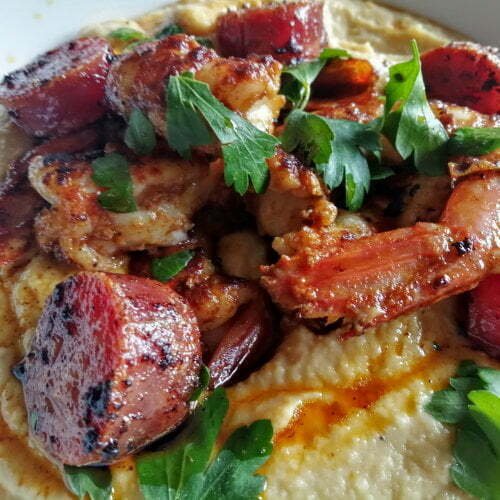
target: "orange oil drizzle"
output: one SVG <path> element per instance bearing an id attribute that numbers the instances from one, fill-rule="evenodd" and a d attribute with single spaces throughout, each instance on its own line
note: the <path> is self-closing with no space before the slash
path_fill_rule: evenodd
<path id="1" fill-rule="evenodd" d="M 333 402 L 327 402 L 319 400 L 306 402 L 300 407 L 286 428 L 277 433 L 275 437 L 275 446 L 281 447 L 299 444 L 305 447 L 312 444 L 314 438 L 328 433 L 332 425 L 341 423 L 358 410 L 368 409 L 381 399 L 387 393 L 401 389 L 407 385 L 413 380 L 425 378 L 427 383 L 432 385 L 432 380 L 424 376 L 433 367 L 437 356 L 431 354 L 407 372 L 383 379 L 377 378 L 362 380 L 352 387 L 348 388 L 329 387 L 325 392 L 333 396 Z M 412 411 L 416 408 L 408 408 Z"/>

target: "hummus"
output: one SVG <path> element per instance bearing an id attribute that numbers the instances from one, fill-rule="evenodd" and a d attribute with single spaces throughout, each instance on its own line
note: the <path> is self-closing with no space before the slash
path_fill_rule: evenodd
<path id="1" fill-rule="evenodd" d="M 461 359 L 473 359 L 482 364 L 493 363 L 485 355 L 471 350 L 458 332 L 455 300 L 449 300 L 366 331 L 364 335 L 339 341 L 335 335 L 317 336 L 302 326 L 290 331 L 272 360 L 246 380 L 229 389 L 230 409 L 223 428 L 223 437 L 239 426 L 261 418 L 271 418 L 275 431 L 273 455 L 261 471 L 268 477 L 264 498 L 378 498 L 467 498 L 450 482 L 448 469 L 451 462 L 452 431 L 425 413 L 423 406 L 432 391 L 445 387 Z M 46 299 L 56 284 L 74 270 L 39 254 L 23 267 L 2 278 L 0 289 L 0 497 L 8 499 L 73 498 L 64 485 L 59 470 L 33 447 L 28 438 L 27 421 L 21 387 L 9 372 L 13 364 L 22 357 Z M 408 41 L 414 37 L 423 51 L 457 38 L 455 34 L 414 16 L 361 0 L 326 0 L 325 15 L 329 46 L 348 49 L 352 54 L 370 59 L 379 71 L 408 54 Z M 89 34 L 104 34 L 121 26 L 131 26 L 150 34 L 169 22 L 177 22 L 190 32 L 201 35 L 211 34 L 218 15 L 241 3 L 229 0 L 207 1 L 180 1 L 134 21 L 118 20 L 85 30 Z M 31 142 L 14 126 L 6 123 L 5 116 L 0 123 L 0 167 L 4 170 L 9 160 L 28 148 Z M 116 499 L 140 498 L 135 476 L 133 459 L 129 459 L 111 468 Z"/>

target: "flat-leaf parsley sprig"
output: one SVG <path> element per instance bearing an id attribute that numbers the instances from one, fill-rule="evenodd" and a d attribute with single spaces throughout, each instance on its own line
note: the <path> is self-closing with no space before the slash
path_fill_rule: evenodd
<path id="1" fill-rule="evenodd" d="M 136 460 L 140 488 L 145 500 L 155 500 L 159 498 L 165 498 L 181 500 L 203 499 L 210 500 L 257 500 L 265 485 L 265 478 L 255 473 L 267 460 L 273 450 L 271 441 L 273 430 L 269 420 L 257 420 L 250 425 L 238 428 L 226 441 L 218 452 L 214 453 L 217 437 L 228 409 L 228 400 L 224 389 L 218 388 L 197 408 L 186 428 L 181 433 L 165 450 L 139 455 Z"/>
<path id="2" fill-rule="evenodd" d="M 412 41 L 411 46 L 413 57 L 408 61 L 392 66 L 389 70 L 390 79 L 385 88 L 385 95 L 386 99 L 382 132 L 387 136 L 403 159 L 408 159 L 412 154 L 415 166 L 419 172 L 428 175 L 441 175 L 445 172 L 446 158 L 445 144 L 448 140 L 448 135 L 444 127 L 434 114 L 427 101 L 423 77 L 421 69 L 420 54 L 416 42 Z"/>
<path id="3" fill-rule="evenodd" d="M 500 499 L 500 370 L 479 366 L 471 361 L 465 361 L 460 364 L 455 377 L 450 378 L 450 386 L 443 390 L 435 392 L 425 407 L 426 411 L 442 423 L 457 425 L 456 439 L 453 449 L 454 462 L 451 467 L 450 474 L 456 485 L 465 491 L 481 499 L 496 500 Z"/>
<path id="4" fill-rule="evenodd" d="M 241 195 L 246 192 L 251 184 L 257 193 L 263 193 L 267 186 L 269 175 L 266 159 L 272 157 L 279 142 L 277 138 L 258 129 L 239 115 L 224 106 L 212 93 L 208 85 L 194 79 L 192 74 L 186 73 L 182 75 L 169 77 L 166 90 L 167 100 L 166 122 L 167 126 L 166 134 L 169 145 L 183 157 L 189 158 L 192 148 L 213 144 L 215 138 L 220 142 L 224 164 L 224 178 L 227 185 L 232 186 Z"/>
<path id="5" fill-rule="evenodd" d="M 332 189 L 337 188 L 344 180 L 346 207 L 351 210 L 358 210 L 362 205 L 365 194 L 369 191 L 371 176 L 366 154 L 371 154 L 378 159 L 381 151 L 380 134 L 375 124 L 362 124 L 354 121 L 330 119 L 317 115 L 298 110 L 294 110 L 287 118 L 284 132 L 281 137 L 284 149 L 298 155 L 307 165 L 312 165 L 323 178 L 326 185 Z"/>
<path id="6" fill-rule="evenodd" d="M 304 109 L 309 101 L 311 94 L 311 86 L 318 76 L 321 71 L 328 62 L 333 59 L 344 58 L 350 58 L 349 53 L 343 49 L 325 48 L 318 59 L 300 63 L 296 65 L 285 67 L 282 72 L 282 81 L 280 91 L 281 94 L 285 95 L 295 109 Z"/>

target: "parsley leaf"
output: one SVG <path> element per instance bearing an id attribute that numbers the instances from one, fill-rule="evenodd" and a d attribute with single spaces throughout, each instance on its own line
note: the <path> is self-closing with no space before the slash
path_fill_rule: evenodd
<path id="1" fill-rule="evenodd" d="M 286 96 L 295 109 L 304 109 L 310 99 L 311 91 L 311 85 L 317 77 L 325 65 L 327 60 L 312 60 L 314 61 L 300 63 L 294 66 L 287 66 L 282 72 L 282 79 L 280 93 Z"/>
<path id="2" fill-rule="evenodd" d="M 453 156 L 466 155 L 471 156 L 487 154 L 492 152 L 500 148 L 500 128 L 473 128 L 466 127 L 457 129 L 448 142 L 447 146 L 448 154 Z"/>
<path id="3" fill-rule="evenodd" d="M 129 27 L 121 27 L 111 32 L 108 36 L 121 41 L 130 43 L 140 41 L 145 41 L 149 40 L 149 37 L 143 33 L 139 31 Z"/>
<path id="4" fill-rule="evenodd" d="M 179 25 L 174 23 L 166 26 L 154 35 L 156 39 L 161 39 L 170 36 L 178 34 L 185 33 L 183 28 Z M 200 44 L 210 48 L 215 47 L 211 39 L 206 37 L 195 36 L 196 41 Z"/>
<path id="5" fill-rule="evenodd" d="M 328 61 L 332 59 L 339 58 L 350 57 L 347 51 L 341 49 L 327 48 L 322 51 L 319 59 L 307 62 L 300 63 L 296 65 L 285 67 L 282 72 L 282 81 L 280 91 L 281 94 L 285 95 L 292 104 L 295 109 L 304 109 L 310 98 L 312 84 Z"/>
<path id="6" fill-rule="evenodd" d="M 185 33 L 184 32 L 183 28 L 179 25 L 174 23 L 165 26 L 159 31 L 155 34 L 155 39 L 160 39 L 177 34 Z"/>
<path id="7" fill-rule="evenodd" d="M 166 450 L 140 455 L 136 460 L 140 487 L 145 500 L 167 498 L 188 500 L 193 499 L 257 499 L 264 486 L 264 478 L 255 474 L 256 470 L 266 461 L 272 450 L 272 426 L 268 420 L 255 421 L 251 426 L 238 428 L 229 438 L 214 458 L 213 451 L 220 428 L 228 409 L 228 401 L 224 388 L 218 388 L 209 396 L 201 407 L 197 409 L 188 425 Z"/>
<path id="8" fill-rule="evenodd" d="M 413 56 L 411 60 L 392 66 L 389 71 L 390 78 L 385 90 L 386 99 L 384 115 L 383 133 L 388 137 L 403 159 L 407 159 L 413 154 L 414 163 L 418 171 L 428 175 L 440 175 L 444 173 L 446 161 L 444 146 L 448 139 L 447 132 L 441 123 L 434 115 L 427 101 L 421 67 L 419 51 L 416 42 L 412 41 L 411 45 Z"/>
<path id="9" fill-rule="evenodd" d="M 169 145 L 183 157 L 188 158 L 193 147 L 212 144 L 215 136 L 221 143 L 224 162 L 224 176 L 226 184 L 233 187 L 241 195 L 247 191 L 251 182 L 257 193 L 262 193 L 267 186 L 269 174 L 266 159 L 272 156 L 279 141 L 274 137 L 261 131 L 237 114 L 227 108 L 213 96 L 207 84 L 194 80 L 190 74 L 170 77 L 167 86 L 167 111 L 166 115 L 167 129 L 167 138 Z"/>
<path id="10" fill-rule="evenodd" d="M 133 186 L 126 158 L 115 152 L 104 157 L 96 159 L 92 163 L 93 174 L 92 179 L 99 187 L 110 188 L 99 194 L 98 199 L 103 208 L 114 212 L 125 213 L 137 210 L 137 206 L 133 196 Z"/>
<path id="11" fill-rule="evenodd" d="M 207 366 L 202 365 L 199 375 L 199 384 L 197 388 L 192 392 L 190 399 L 191 402 L 197 402 L 200 397 L 204 391 L 208 388 L 210 381 L 211 375 L 210 377 L 210 372 Z"/>
<path id="12" fill-rule="evenodd" d="M 162 282 L 165 282 L 169 280 L 179 273 L 183 269 L 184 269 L 193 257 L 194 253 L 193 251 L 185 250 L 167 256 L 162 258 L 153 259 L 152 264 L 152 274 L 155 279 Z"/>
<path id="13" fill-rule="evenodd" d="M 346 120 L 335 120 L 297 110 L 295 110 L 287 117 L 285 131 L 281 137 L 284 149 L 289 152 L 294 152 L 308 164 L 312 164 L 317 172 L 322 175 L 325 183 L 331 189 L 338 187 L 344 179 L 346 206 L 351 210 L 358 210 L 362 205 L 365 194 L 369 191 L 371 174 L 365 152 L 369 152 L 379 157 L 381 149 L 380 135 L 375 125 L 369 124 L 363 124 Z"/>
<path id="14" fill-rule="evenodd" d="M 272 450 L 271 440 L 273 432 L 272 426 L 269 420 L 254 421 L 250 426 L 244 426 L 237 429 L 228 439 L 220 452 L 209 466 L 204 474 L 198 474 L 187 484 L 185 498 L 190 499 L 225 500 L 246 500 L 257 499 L 264 488 L 265 480 L 263 476 L 254 474 L 267 460 Z"/>
<path id="15" fill-rule="evenodd" d="M 145 114 L 139 109 L 135 108 L 131 112 L 127 128 L 125 132 L 124 140 L 127 146 L 133 150 L 138 155 L 149 155 L 154 149 L 156 145 L 156 135 L 152 124 Z"/>
<path id="16" fill-rule="evenodd" d="M 345 49 L 333 48 L 327 48 L 323 49 L 319 57 L 322 60 L 329 60 L 337 58 L 351 58 L 351 56 L 348 51 L 344 50 Z"/>
<path id="17" fill-rule="evenodd" d="M 435 392 L 424 409 L 442 423 L 457 424 L 457 436 L 453 451 L 454 462 L 451 467 L 450 473 L 453 481 L 463 490 L 479 498 L 490 499 L 500 499 L 500 370 L 481 367 L 470 361 L 461 362 L 456 377 L 450 378 L 450 388 Z"/>
<path id="18" fill-rule="evenodd" d="M 65 465 L 64 470 L 66 482 L 70 490 L 82 500 L 87 494 L 91 500 L 110 500 L 112 497 L 111 474 L 108 468 L 100 467 L 77 467 Z"/>

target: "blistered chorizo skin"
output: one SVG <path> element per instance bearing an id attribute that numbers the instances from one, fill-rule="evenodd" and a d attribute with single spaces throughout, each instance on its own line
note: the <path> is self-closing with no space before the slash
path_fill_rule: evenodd
<path id="1" fill-rule="evenodd" d="M 318 57 L 325 37 L 323 21 L 323 4 L 319 2 L 298 2 L 267 7 L 245 9 L 235 12 L 230 12 L 220 18 L 218 22 L 217 33 L 218 48 L 224 56 L 231 56 L 244 57 L 251 54 L 271 55 L 280 62 L 287 64 L 293 64 L 301 60 Z"/>
<path id="2" fill-rule="evenodd" d="M 111 48 L 105 39 L 95 37 L 93 38 L 81 38 L 67 43 L 38 57 L 34 62 L 5 76 L 0 86 L 0 103 L 7 108 L 12 119 L 28 133 L 35 136 L 60 135 L 76 130 L 100 118 L 106 112 L 103 104 L 105 80 L 112 57 Z"/>
<path id="3" fill-rule="evenodd" d="M 456 42 L 447 46 L 434 49 L 422 55 L 422 70 L 428 96 L 448 102 L 466 106 L 481 113 L 490 114 L 500 113 L 500 56 L 497 48 L 481 46 L 473 43 Z"/>
<path id="4" fill-rule="evenodd" d="M 79 273 L 58 285 L 46 304 L 24 365 L 23 386 L 32 435 L 48 455 L 64 463 L 77 466 L 113 462 L 177 427 L 187 414 L 189 397 L 197 383 L 201 357 L 199 332 L 196 319 L 187 303 L 168 286 L 148 279 L 125 275 L 98 273 Z"/>
<path id="5" fill-rule="evenodd" d="M 475 343 L 493 357 L 500 359 L 500 274 L 494 274 L 484 280 L 470 293 L 469 302 L 468 333 Z"/>

